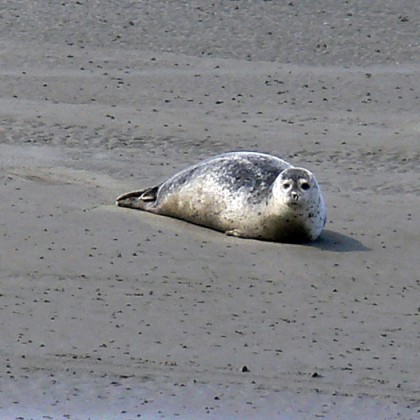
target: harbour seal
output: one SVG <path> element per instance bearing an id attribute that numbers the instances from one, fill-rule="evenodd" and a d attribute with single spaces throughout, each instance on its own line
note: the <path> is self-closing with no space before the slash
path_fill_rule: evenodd
<path id="1" fill-rule="evenodd" d="M 129 192 L 118 197 L 116 201 L 117 206 L 137 209 L 173 217 L 220 231 L 232 236 L 284 242 L 304 242 L 317 239 L 326 223 L 326 209 L 320 188 L 314 175 L 307 169 L 296 167 L 277 157 L 263 153 L 239 151 L 225 153 L 200 162 L 181 171 L 159 185 L 141 190 Z"/>

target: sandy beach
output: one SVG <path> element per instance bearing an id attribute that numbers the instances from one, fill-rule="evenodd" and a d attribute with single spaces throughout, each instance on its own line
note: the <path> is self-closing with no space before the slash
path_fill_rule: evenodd
<path id="1" fill-rule="evenodd" d="M 420 26 L 420 8 L 415 0 L 254 2 L 244 1 L 92 1 L 1 1 L 0 24 L 0 286 L 0 418 L 5 419 L 132 419 L 136 418 L 229 419 L 277 418 L 282 419 L 420 419 Z M 254 150 L 274 154 L 316 173 L 328 206 L 328 222 L 320 239 L 312 244 L 295 245 L 239 239 L 177 220 L 116 207 L 114 198 L 127 191 L 153 185 L 198 160 L 230 150 Z"/>

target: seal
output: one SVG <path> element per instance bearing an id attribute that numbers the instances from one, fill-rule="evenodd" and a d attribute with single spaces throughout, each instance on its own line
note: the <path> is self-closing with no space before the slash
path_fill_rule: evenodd
<path id="1" fill-rule="evenodd" d="M 262 153 L 241 151 L 225 153 L 200 162 L 183 170 L 156 186 L 126 193 L 118 197 L 116 201 L 117 206 L 142 210 L 183 220 L 220 231 L 232 236 L 293 243 L 311 241 L 318 238 L 326 222 L 326 209 L 321 190 L 315 177 L 309 170 L 293 166 L 286 161 L 274 156 Z"/>

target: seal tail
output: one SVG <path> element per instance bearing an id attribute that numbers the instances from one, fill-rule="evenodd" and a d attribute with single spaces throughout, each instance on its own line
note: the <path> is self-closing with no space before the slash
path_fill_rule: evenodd
<path id="1" fill-rule="evenodd" d="M 116 199 L 116 206 L 122 207 L 145 210 L 147 204 L 152 204 L 156 201 L 158 192 L 159 186 L 154 187 L 141 190 L 133 191 L 123 194 Z"/>

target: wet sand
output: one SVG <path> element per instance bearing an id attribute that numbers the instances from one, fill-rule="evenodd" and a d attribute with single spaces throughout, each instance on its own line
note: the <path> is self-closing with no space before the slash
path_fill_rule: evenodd
<path id="1" fill-rule="evenodd" d="M 419 8 L 414 1 L 365 3 L 358 0 L 334 7 L 328 2 L 223 2 L 211 5 L 203 1 L 188 3 L 45 2 L 41 5 L 22 1 L 4 5 L 0 33 L 0 165 L 1 169 L 0 236 L 0 319 L 2 367 L 0 373 L 0 417 L 5 418 L 169 418 L 414 418 L 420 415 L 420 338 L 419 334 L 420 154 L 420 85 Z M 151 186 L 199 159 L 230 150 L 255 150 L 272 153 L 315 172 L 327 200 L 329 221 L 320 240 L 310 245 L 289 245 L 233 238 L 180 221 L 115 207 L 115 196 L 131 189 Z"/>

